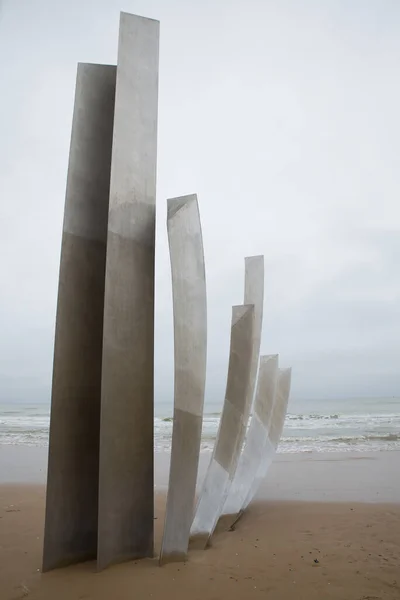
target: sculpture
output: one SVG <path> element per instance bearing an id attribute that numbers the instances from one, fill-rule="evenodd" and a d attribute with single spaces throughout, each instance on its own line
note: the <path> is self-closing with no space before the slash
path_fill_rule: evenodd
<path id="1" fill-rule="evenodd" d="M 53 371 L 43 562 L 43 572 L 63 565 L 96 557 L 97 531 L 100 409 L 104 290 L 112 133 L 113 129 L 116 70 L 114 66 L 78 64 L 75 101 L 69 159 L 61 253 Z"/>
<path id="2" fill-rule="evenodd" d="M 224 524 L 229 528 L 236 520 L 238 515 L 243 508 L 249 492 L 261 465 L 265 460 L 265 449 L 271 424 L 273 408 L 276 397 L 278 370 L 278 355 L 261 356 L 257 390 L 254 409 L 244 447 L 241 454 L 235 478 L 222 512 Z"/>
<path id="3" fill-rule="evenodd" d="M 79 64 L 77 78 L 65 205 L 56 326 L 43 561 L 43 571 L 96 557 L 99 569 L 124 560 L 153 556 L 153 446 L 154 284 L 159 22 L 121 12 L 117 66 Z M 263 311 L 264 279 L 264 260 L 262 256 L 246 257 L 244 304 L 232 308 L 231 341 L 225 400 L 216 442 L 195 513 L 193 509 L 200 447 L 206 371 L 207 321 L 205 270 L 201 226 L 196 194 L 168 200 L 168 226 L 173 292 L 175 359 L 175 399 L 170 479 L 160 564 L 174 560 L 186 560 L 189 538 L 193 547 L 206 547 L 222 513 L 231 521 L 241 515 L 253 497 L 273 457 L 282 432 L 290 388 L 291 369 L 277 369 L 278 355 L 261 357 L 256 400 L 244 449 L 241 456 L 255 389 L 259 359 Z"/>
<path id="4" fill-rule="evenodd" d="M 153 399 L 155 206 L 159 22 L 121 12 L 117 67 L 98 65 L 79 65 L 78 71 L 66 198 L 56 328 L 43 563 L 43 570 L 97 556 L 99 569 L 115 561 L 153 555 Z"/>
<path id="5" fill-rule="evenodd" d="M 119 39 L 112 152 L 105 285 L 101 401 L 98 545 L 97 553 L 98 567 L 102 568 L 114 562 L 153 555 L 153 458 L 154 300 L 155 220 L 158 89 L 159 22 L 121 12 Z"/>
<path id="6" fill-rule="evenodd" d="M 254 317 L 253 340 L 250 379 L 245 408 L 244 419 L 247 425 L 247 423 L 252 406 L 258 371 L 263 317 L 264 295 L 264 256 L 251 256 L 245 258 L 244 304 L 254 304 Z"/>
<path id="7" fill-rule="evenodd" d="M 213 532 L 223 508 L 236 468 L 241 449 L 246 428 L 244 417 L 250 382 L 254 324 L 254 305 L 233 306 L 232 312 L 231 339 L 228 372 L 225 399 L 218 432 L 209 467 L 207 471 L 191 528 L 191 547 L 204 548 Z"/>
<path id="8" fill-rule="evenodd" d="M 255 477 L 244 502 L 242 510 L 240 514 L 246 509 L 254 497 L 266 475 L 270 465 L 274 457 L 283 429 L 289 399 L 291 382 L 291 368 L 279 369 L 278 373 L 276 397 L 273 408 L 264 451 L 263 454 L 263 459 L 260 464 Z"/>
<path id="9" fill-rule="evenodd" d="M 251 365 L 250 379 L 244 414 L 244 421 L 247 426 L 249 415 L 252 408 L 254 392 L 256 385 L 259 360 L 263 316 L 264 294 L 264 256 L 252 256 L 245 259 L 244 304 L 254 304 L 254 322 L 253 341 Z M 237 492 L 238 488 L 243 487 L 241 480 L 243 474 L 243 470 L 236 470 L 226 503 L 233 502 L 237 499 Z M 224 509 L 221 514 L 225 514 Z"/>
<path id="10" fill-rule="evenodd" d="M 175 383 L 174 418 L 169 485 L 163 540 L 160 555 L 160 564 L 173 561 L 186 559 L 192 518 L 201 439 L 203 409 L 206 373 L 207 333 L 207 314 L 204 257 L 200 219 L 196 194 L 168 200 L 168 214 L 167 221 L 171 263 L 174 319 L 174 349 Z"/>

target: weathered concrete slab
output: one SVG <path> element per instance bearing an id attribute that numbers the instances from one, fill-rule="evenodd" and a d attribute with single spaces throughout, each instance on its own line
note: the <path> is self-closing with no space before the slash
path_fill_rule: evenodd
<path id="1" fill-rule="evenodd" d="M 97 545 L 97 524 L 101 374 L 106 247 L 116 70 L 113 66 L 78 64 L 64 216 L 55 337 L 52 395 L 43 560 L 43 572 L 71 563 L 95 558 Z"/>
<path id="2" fill-rule="evenodd" d="M 263 459 L 260 464 L 256 475 L 251 486 L 246 499 L 243 505 L 243 511 L 247 508 L 257 491 L 261 483 L 266 476 L 267 472 L 276 452 L 282 433 L 287 410 L 290 392 L 291 380 L 291 368 L 278 369 L 278 375 L 276 391 L 276 397 L 273 408 L 266 442 L 263 453 Z"/>
<path id="3" fill-rule="evenodd" d="M 190 533 L 191 537 L 190 546 L 194 548 L 204 548 L 213 532 L 227 497 L 236 468 L 245 433 L 246 425 L 244 417 L 250 379 L 253 344 L 254 312 L 254 305 L 233 306 L 232 316 L 231 339 L 226 394 L 218 433 L 212 457 L 203 485 Z"/>
<path id="4" fill-rule="evenodd" d="M 207 311 L 204 257 L 200 218 L 196 194 L 168 200 L 168 211 L 167 222 L 171 264 L 174 320 L 174 360 L 175 370 L 174 415 L 170 472 L 165 524 L 160 557 L 160 564 L 175 561 L 184 561 L 187 556 L 190 528 L 193 517 L 195 492 L 201 439 L 202 421 L 206 375 L 207 335 Z"/>
<path id="5" fill-rule="evenodd" d="M 265 458 L 265 449 L 271 425 L 271 421 L 277 388 L 278 366 L 278 355 L 261 356 L 255 403 L 254 408 L 246 438 L 246 442 L 240 457 L 235 477 L 221 515 L 221 525 L 228 528 L 234 523 L 244 504 L 261 464 Z"/>
<path id="6" fill-rule="evenodd" d="M 245 257 L 245 275 L 244 298 L 244 304 L 254 304 L 254 324 L 253 335 L 252 356 L 249 387 L 244 413 L 244 421 L 247 425 L 252 406 L 258 371 L 263 317 L 264 289 L 264 256 L 259 256 Z M 241 480 L 245 472 L 242 467 L 236 470 L 226 503 L 227 507 L 222 510 L 222 514 L 232 514 L 227 512 L 233 505 L 238 503 L 238 491 L 243 490 L 244 482 Z M 243 451 L 247 444 L 247 435 Z M 245 456 L 248 457 L 248 450 Z"/>
<path id="7" fill-rule="evenodd" d="M 121 12 L 117 71 L 106 268 L 101 407 L 98 543 L 98 568 L 103 568 L 112 563 L 153 555 L 153 411 L 155 227 L 159 22 Z"/>

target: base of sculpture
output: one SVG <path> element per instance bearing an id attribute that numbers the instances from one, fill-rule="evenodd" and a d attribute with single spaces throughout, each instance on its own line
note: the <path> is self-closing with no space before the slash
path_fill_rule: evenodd
<path id="1" fill-rule="evenodd" d="M 192 550 L 203 550 L 207 547 L 210 538 L 209 533 L 196 533 L 198 534 L 191 535 L 189 543 L 189 549 Z"/>

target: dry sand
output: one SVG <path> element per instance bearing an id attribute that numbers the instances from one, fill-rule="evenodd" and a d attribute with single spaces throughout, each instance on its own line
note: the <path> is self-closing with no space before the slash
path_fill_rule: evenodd
<path id="1" fill-rule="evenodd" d="M 191 552 L 188 563 L 168 565 L 159 569 L 156 560 L 144 560 L 116 566 L 97 574 L 94 563 L 83 564 L 41 575 L 40 570 L 43 533 L 44 499 L 45 491 L 42 485 L 2 484 L 0 488 L 0 599 L 92 600 L 153 599 L 174 600 L 244 600 L 255 598 L 321 600 L 326 599 L 367 600 L 400 598 L 400 508 L 399 504 L 265 501 L 254 503 L 237 525 L 235 531 L 218 533 L 214 538 L 212 547 L 203 552 Z M 156 548 L 160 543 L 165 497 L 159 493 L 156 499 Z"/>

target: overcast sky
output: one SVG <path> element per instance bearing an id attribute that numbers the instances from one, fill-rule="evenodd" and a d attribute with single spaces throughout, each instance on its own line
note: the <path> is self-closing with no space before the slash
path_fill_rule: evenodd
<path id="1" fill-rule="evenodd" d="M 166 229 L 166 197 L 198 193 L 204 238 L 208 299 L 208 349 L 207 400 L 223 401 L 229 346 L 231 305 L 243 302 L 244 256 L 264 253 L 266 270 L 262 353 L 279 353 L 281 366 L 293 366 L 292 398 L 400 395 L 400 75 L 400 2 L 396 0 L 68 0 L 3 0 L 0 15 L 0 274 L 0 400 L 49 400 L 63 209 L 77 62 L 116 63 L 119 10 L 161 20 L 156 278 L 156 401 L 171 401 L 173 392 L 173 339 L 170 271 Z"/>

